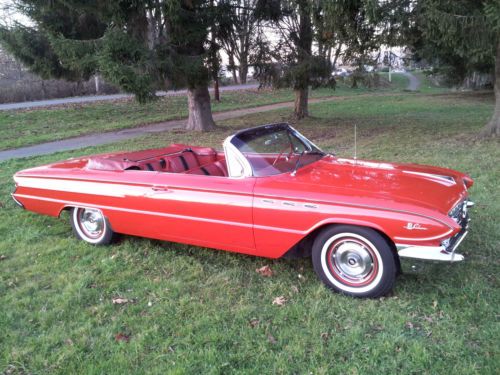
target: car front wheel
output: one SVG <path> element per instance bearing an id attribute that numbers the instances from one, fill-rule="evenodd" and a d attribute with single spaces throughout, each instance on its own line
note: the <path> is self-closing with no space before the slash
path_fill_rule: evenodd
<path id="1" fill-rule="evenodd" d="M 91 244 L 98 245 L 104 245 L 108 244 L 112 241 L 114 233 L 111 228 L 107 219 L 100 210 L 93 208 L 86 208 L 78 207 L 71 210 L 71 224 L 76 237 Z"/>
<path id="2" fill-rule="evenodd" d="M 386 239 L 377 232 L 369 228 L 343 225 L 329 227 L 321 232 L 314 241 L 312 252 L 312 259 L 314 268 L 320 279 L 330 288 L 340 293 L 356 297 L 365 297 L 374 298 L 382 296 L 392 290 L 395 281 L 397 269 L 394 256 Z"/>

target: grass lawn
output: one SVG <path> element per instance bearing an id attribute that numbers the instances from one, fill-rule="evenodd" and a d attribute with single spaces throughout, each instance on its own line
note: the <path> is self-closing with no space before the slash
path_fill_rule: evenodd
<path id="1" fill-rule="evenodd" d="M 0 150 L 9 149 L 82 135 L 135 127 L 145 124 L 183 118 L 187 117 L 187 98 L 183 95 L 160 98 L 154 102 L 142 105 L 131 99 L 108 102 L 72 104 L 44 109 L 40 109 L 0 112 L 0 130 L 2 134 L 0 141 Z M 290 90 L 244 90 L 221 93 L 221 103 L 212 102 L 212 107 L 214 112 L 253 107 L 257 106 L 294 100 L 294 93 Z M 369 90 L 364 88 L 352 89 L 340 81 L 336 90 L 322 88 L 315 90 L 311 90 L 311 98 L 334 96 L 345 97 L 375 92 L 385 93 L 399 91 L 405 88 L 408 80 L 403 76 L 394 75 L 393 84 L 389 87 L 376 90 Z"/>
<path id="2" fill-rule="evenodd" d="M 111 246 L 97 248 L 78 241 L 72 236 L 67 215 L 61 219 L 40 216 L 17 209 L 8 194 L 12 188 L 11 174 L 20 169 L 73 156 L 120 149 L 137 149 L 181 142 L 219 147 L 224 137 L 239 128 L 261 123 L 288 119 L 290 110 L 283 110 L 253 115 L 223 123 L 218 131 L 202 135 L 177 131 L 116 144 L 22 160 L 12 160 L 0 164 L 0 370 L 8 374 L 117 374 L 140 373 L 171 374 L 293 373 L 300 374 L 496 374 L 500 365 L 498 316 L 499 296 L 500 201 L 498 191 L 500 183 L 500 144 L 498 140 L 479 140 L 475 136 L 491 114 L 493 103 L 491 96 L 461 95 L 424 96 L 398 92 L 392 96 L 351 98 L 347 100 L 311 105 L 312 118 L 293 125 L 323 148 L 337 151 L 339 156 L 353 156 L 353 125 L 358 124 L 358 157 L 440 165 L 468 172 L 476 179 L 471 194 L 475 203 L 471 232 L 460 248 L 468 260 L 458 264 L 420 263 L 416 271 L 408 271 L 400 277 L 391 296 L 373 300 L 358 300 L 335 294 L 324 288 L 315 275 L 309 260 L 269 260 L 171 243 L 128 237 Z M 269 264 L 275 275 L 265 279 L 254 271 Z M 284 295 L 288 302 L 282 307 L 272 305 L 273 298 Z M 116 296 L 134 301 L 121 305 L 111 303 Z"/>

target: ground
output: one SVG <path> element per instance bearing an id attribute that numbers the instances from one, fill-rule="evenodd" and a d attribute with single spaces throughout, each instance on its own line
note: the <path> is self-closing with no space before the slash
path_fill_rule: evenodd
<path id="1" fill-rule="evenodd" d="M 137 128 L 147 124 L 162 122 L 187 117 L 187 98 L 183 96 L 171 96 L 160 98 L 143 106 L 129 97 L 111 102 L 107 101 L 96 103 L 69 103 L 44 109 L 12 111 L 0 111 L 0 128 L 2 132 L 0 139 L 0 150 L 12 149 L 62 139 L 90 134 L 101 133 L 123 129 Z M 291 90 L 247 90 L 223 93 L 221 102 L 212 102 L 212 108 L 214 112 L 223 112 L 236 109 L 249 108 L 262 105 L 293 101 L 294 95 Z M 374 94 L 385 94 L 406 88 L 406 80 L 403 76 L 393 75 L 393 85 L 376 90 L 361 89 L 351 90 L 348 85 L 340 81 L 336 90 L 322 88 L 311 91 L 311 98 L 321 98 L 330 97 L 341 98 L 359 95 Z"/>
<path id="2" fill-rule="evenodd" d="M 353 156 L 353 125 L 358 127 L 358 157 L 438 165 L 470 173 L 476 181 L 470 195 L 475 202 L 471 233 L 460 247 L 468 260 L 459 264 L 420 263 L 414 272 L 408 263 L 391 296 L 373 300 L 359 300 L 332 293 L 321 284 L 315 275 L 309 260 L 269 260 L 177 244 L 123 236 L 114 246 L 97 248 L 78 241 L 72 235 L 67 215 L 59 219 L 40 216 L 17 209 L 8 195 L 13 187 L 11 176 L 16 170 L 73 156 L 122 149 L 138 149 L 180 142 L 219 147 L 225 136 L 240 128 L 265 122 L 290 120 L 290 109 L 251 115 L 220 123 L 220 129 L 204 136 L 179 130 L 119 143 L 28 159 L 15 159 L 0 164 L 0 333 L 0 371 L 10 374 L 129 373 L 188 374 L 192 373 L 403 374 L 492 374 L 497 372 L 500 361 L 498 347 L 499 263 L 497 258 L 500 245 L 499 194 L 500 141 L 476 138 L 478 133 L 490 116 L 494 101 L 490 94 L 422 94 L 395 92 L 389 96 L 353 96 L 345 100 L 311 105 L 311 118 L 293 125 L 321 147 L 345 157 Z M 265 278 L 254 270 L 269 265 L 274 275 Z M 271 303 L 282 295 L 286 301 L 282 307 Z M 121 304 L 113 303 L 119 297 L 129 301 Z"/>

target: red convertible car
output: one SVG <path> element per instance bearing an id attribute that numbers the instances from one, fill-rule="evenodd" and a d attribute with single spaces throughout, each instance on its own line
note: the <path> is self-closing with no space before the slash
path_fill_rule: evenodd
<path id="1" fill-rule="evenodd" d="M 224 140 L 222 152 L 212 148 L 173 144 L 164 148 L 135 152 L 115 153 L 76 158 L 15 173 L 16 191 L 11 195 L 20 207 L 42 214 L 59 216 L 64 209 L 70 211 L 71 224 L 77 237 L 91 244 L 108 244 L 116 233 L 166 240 L 272 258 L 288 256 L 312 256 L 314 269 L 325 284 L 336 291 L 356 297 L 376 297 L 388 293 L 393 287 L 400 265 L 400 257 L 453 262 L 463 260 L 463 256 L 454 252 L 468 232 L 468 208 L 473 205 L 467 194 L 474 181 L 464 173 L 437 167 L 338 158 L 321 150 L 288 124 L 281 123 L 261 126 L 240 131 Z"/>

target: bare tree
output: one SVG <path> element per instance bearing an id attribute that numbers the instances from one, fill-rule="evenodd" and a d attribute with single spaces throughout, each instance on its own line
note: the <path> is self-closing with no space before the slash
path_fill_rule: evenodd
<path id="1" fill-rule="evenodd" d="M 236 72 L 238 73 L 239 83 L 244 84 L 247 82 L 247 77 L 249 69 L 249 59 L 252 49 L 255 45 L 257 32 L 260 26 L 260 22 L 256 15 L 257 0 L 230 0 L 225 3 L 231 10 L 231 15 L 226 30 L 220 34 L 220 38 L 222 47 L 228 55 L 229 64 L 228 69 L 233 72 L 233 78 L 236 84 Z"/>

